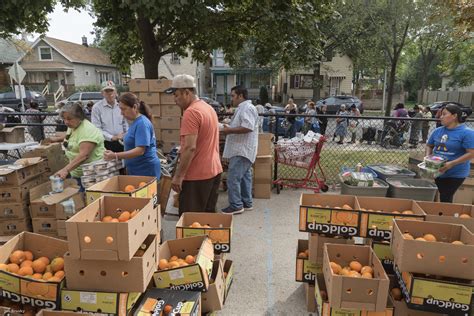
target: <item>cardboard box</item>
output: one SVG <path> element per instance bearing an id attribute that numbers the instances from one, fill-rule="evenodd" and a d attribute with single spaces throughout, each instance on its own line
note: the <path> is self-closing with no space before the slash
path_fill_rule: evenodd
<path id="1" fill-rule="evenodd" d="M 310 194 L 302 193 L 300 200 L 299 225 L 299 231 L 323 234 L 330 236 L 342 236 L 347 237 L 360 236 L 361 214 L 359 210 L 359 205 L 355 197 L 350 195 L 336 195 Z M 348 205 L 353 210 L 340 209 L 344 205 Z"/>
<path id="2" fill-rule="evenodd" d="M 174 148 L 180 145 L 180 143 L 178 142 L 162 142 L 161 147 L 164 153 L 170 153 L 173 149 Z"/>
<path id="3" fill-rule="evenodd" d="M 454 203 L 465 204 L 474 204 L 474 177 L 471 176 L 470 178 L 466 178 L 463 184 L 459 187 L 454 196 L 454 200 L 453 201 Z M 473 169 L 471 162 L 471 173 Z"/>
<path id="4" fill-rule="evenodd" d="M 179 117 L 153 117 L 153 124 L 155 128 L 164 129 L 180 129 L 181 118 Z"/>
<path id="5" fill-rule="evenodd" d="M 181 117 L 182 115 L 182 111 L 180 107 L 173 102 L 173 104 L 161 104 L 161 115 L 164 117 Z"/>
<path id="6" fill-rule="evenodd" d="M 383 240 L 390 241 L 392 234 L 393 219 L 403 218 L 422 221 L 424 220 L 426 215 L 416 202 L 408 199 L 385 198 L 381 197 L 357 197 L 358 203 L 362 211 L 361 230 L 361 236 L 378 240 Z M 401 214 L 405 211 L 412 211 L 413 214 Z"/>
<path id="7" fill-rule="evenodd" d="M 474 234 L 463 226 L 454 224 L 431 222 L 416 222 L 408 220 L 394 220 L 393 237 L 391 246 L 395 264 L 403 271 L 441 276 L 474 280 Z M 436 238 L 437 242 L 431 242 L 405 239 L 402 235 L 409 232 L 414 238 L 422 237 L 426 234 L 433 234 Z M 461 241 L 464 245 L 456 245 L 451 243 L 454 241 Z"/>
<path id="8" fill-rule="evenodd" d="M 269 199 L 271 198 L 272 190 L 272 184 L 258 184 L 254 183 L 253 186 L 253 197 L 257 199 Z"/>
<path id="9" fill-rule="evenodd" d="M 172 307 L 172 313 L 168 315 L 193 316 L 201 316 L 201 292 L 179 291 L 151 288 L 146 291 L 142 296 L 139 302 L 133 312 L 133 316 L 154 315 L 165 315 L 163 309 L 168 305 Z"/>
<path id="10" fill-rule="evenodd" d="M 35 146 L 33 150 L 25 152 L 22 156 L 22 158 L 26 158 L 41 157 L 46 159 L 47 167 L 51 173 L 56 172 L 66 166 L 69 162 L 62 148 L 62 143 L 58 143 L 44 144 L 42 141 L 41 144 L 37 146 Z"/>
<path id="11" fill-rule="evenodd" d="M 156 268 L 157 256 L 157 235 L 149 235 L 143 243 L 145 247 L 141 256 L 133 256 L 130 261 L 96 260 L 87 260 L 73 259 L 68 251 L 64 257 L 65 263 L 65 271 L 67 278 L 67 283 L 69 288 L 77 290 L 94 291 L 119 292 L 145 292 Z"/>
<path id="12" fill-rule="evenodd" d="M 295 280 L 298 282 L 314 283 L 316 277 L 316 273 L 320 273 L 322 270 L 322 265 L 319 265 L 310 261 L 307 254 L 309 253 L 308 240 L 303 240 L 299 239 L 298 242 L 296 254 L 296 267 Z M 299 256 L 300 253 L 304 253 L 304 256 Z"/>
<path id="13" fill-rule="evenodd" d="M 271 183 L 272 181 L 272 167 L 273 163 L 272 160 L 272 156 L 257 156 L 256 160 L 255 161 L 253 170 L 254 172 L 253 177 L 254 175 L 254 182 L 257 183 Z M 264 182 L 259 182 L 258 180 L 268 180 Z"/>
<path id="14" fill-rule="evenodd" d="M 139 96 L 140 100 L 144 102 L 148 105 L 159 105 L 160 103 L 160 98 L 158 93 L 154 92 L 140 92 Z"/>
<path id="15" fill-rule="evenodd" d="M 30 158 L 20 159 L 16 160 L 13 165 L 4 165 L 0 166 L 0 186 L 17 187 L 34 178 L 40 175 L 46 171 L 46 163 L 40 156 L 35 158 Z"/>
<path id="16" fill-rule="evenodd" d="M 459 204 L 447 203 L 435 202 L 417 201 L 418 204 L 426 214 L 426 221 L 430 221 L 457 224 L 466 226 L 471 232 L 474 232 L 474 206 L 471 204 Z M 472 218 L 458 218 L 462 214 L 468 214 Z"/>
<path id="17" fill-rule="evenodd" d="M 312 313 L 316 312 L 316 305 L 315 290 L 315 286 L 307 283 L 305 283 L 305 294 L 307 310 L 308 312 Z"/>
<path id="18" fill-rule="evenodd" d="M 54 218 L 32 218 L 32 223 L 33 231 L 34 233 L 43 234 L 56 237 L 58 235 L 57 220 Z"/>
<path id="19" fill-rule="evenodd" d="M 210 276 L 210 283 L 207 292 L 204 292 L 201 294 L 202 310 L 203 313 L 218 311 L 222 310 L 224 304 L 225 286 L 225 281 L 223 267 L 223 262 L 219 260 L 220 261 L 214 261 L 213 264 L 212 272 Z"/>
<path id="20" fill-rule="evenodd" d="M 161 129 L 154 128 L 155 136 L 155 137 L 157 141 L 158 142 L 162 140 L 162 134 Z"/>
<path id="21" fill-rule="evenodd" d="M 41 307 L 51 309 L 59 308 L 60 300 L 60 291 L 64 284 L 64 278 L 62 282 L 55 282 L 39 281 L 29 278 L 23 277 L 0 270 L 0 287 L 2 290 L 2 296 L 7 299 L 16 302 L 22 301 L 26 305 L 34 307 Z M 57 257 L 62 257 L 67 250 L 67 242 L 62 240 L 28 232 L 22 232 L 10 240 L 0 248 L 0 262 L 4 263 L 8 262 L 10 254 L 16 250 L 28 250 L 32 252 L 35 258 L 45 256 L 51 259 Z M 47 292 L 47 295 L 42 294 Z"/>
<path id="22" fill-rule="evenodd" d="M 231 242 L 233 222 L 233 216 L 230 214 L 195 212 L 187 212 L 182 214 L 176 225 L 176 238 L 178 239 L 197 236 L 207 235 L 213 244 L 215 253 L 229 253 L 231 250 Z M 201 224 L 201 226 L 207 225 L 211 228 L 195 228 L 190 226 L 196 222 Z"/>
<path id="23" fill-rule="evenodd" d="M 170 88 L 172 84 L 172 80 L 164 79 L 150 79 L 152 80 L 148 80 L 149 87 L 149 91 L 152 92 L 163 92 L 169 88 Z"/>
<path id="24" fill-rule="evenodd" d="M 150 107 L 151 112 L 152 116 L 160 117 L 161 115 L 161 106 L 154 104 L 156 105 L 149 105 Z"/>
<path id="25" fill-rule="evenodd" d="M 21 219 L 18 219 L 0 220 L 0 236 L 10 236 L 19 234 L 24 231 L 30 231 L 32 230 L 31 223 L 31 219 L 29 218 L 25 218 Z"/>
<path id="26" fill-rule="evenodd" d="M 157 181 L 156 177 L 138 176 L 125 176 L 119 175 L 100 182 L 86 189 L 86 204 L 90 204 L 102 196 L 124 196 L 128 197 L 153 198 L 153 207 L 156 208 L 158 204 L 157 185 Z M 134 191 L 130 192 L 125 192 L 122 190 L 128 185 L 132 185 L 138 188 Z M 140 182 L 145 182 L 146 186 L 139 187 Z"/>
<path id="27" fill-rule="evenodd" d="M 387 274 L 388 275 L 392 275 L 394 274 L 393 265 L 394 261 L 393 258 L 393 254 L 391 248 L 390 242 L 386 241 L 373 241 L 371 244 L 373 250 L 381 262 Z"/>
<path id="28" fill-rule="evenodd" d="M 316 306 L 319 316 L 390 316 L 394 315 L 394 309 L 393 302 L 389 299 L 386 307 L 384 311 L 378 312 L 362 310 L 350 309 L 345 309 L 333 308 L 328 301 L 327 290 L 324 279 L 324 277 L 322 274 L 318 274 L 316 279 L 315 286 L 315 292 Z"/>
<path id="29" fill-rule="evenodd" d="M 390 295 L 389 299 L 392 300 L 394 308 L 394 316 L 450 316 L 447 314 L 433 313 L 431 312 L 421 311 L 413 309 L 408 308 L 407 304 L 406 303 L 403 299 L 399 301 L 398 301 L 394 299 Z"/>
<path id="30" fill-rule="evenodd" d="M 389 286 L 389 280 L 385 272 L 381 263 L 373 251 L 369 246 L 344 245 L 334 244 L 325 244 L 323 264 L 323 271 L 324 277 L 328 291 L 328 296 L 330 305 L 335 308 L 359 309 L 361 310 L 381 312 L 386 309 Z M 330 265 L 330 261 L 335 262 L 343 266 L 348 266 L 352 260 L 356 260 L 364 266 L 371 266 L 373 269 L 373 279 L 357 278 L 333 274 Z"/>
<path id="31" fill-rule="evenodd" d="M 71 259 L 94 260 L 131 260 L 143 242 L 148 236 L 157 234 L 157 213 L 152 204 L 152 200 L 147 198 L 137 198 L 125 197 L 105 196 L 84 208 L 75 215 L 66 221 L 66 230 L 69 243 L 69 256 Z M 100 220 L 105 216 L 117 217 L 117 209 L 131 212 L 135 210 L 139 210 L 135 216 L 126 222 L 112 223 L 104 223 Z"/>
<path id="32" fill-rule="evenodd" d="M 148 92 L 149 90 L 149 80 L 145 79 L 132 79 L 128 82 L 129 90 L 130 91 L 134 93 L 137 92 Z"/>
<path id="33" fill-rule="evenodd" d="M 173 130 L 161 130 L 161 140 L 164 142 L 180 143 L 180 131 L 179 129 L 175 129 Z"/>
<path id="34" fill-rule="evenodd" d="M 466 280 L 445 278 L 447 279 L 439 279 L 429 278 L 423 275 L 406 272 L 402 272 L 395 264 L 394 269 L 399 285 L 408 307 L 409 308 L 437 313 L 445 313 L 449 315 L 471 315 L 474 304 L 474 285 L 472 281 Z"/>
<path id="35" fill-rule="evenodd" d="M 78 312 L 68 311 L 50 310 L 42 309 L 35 315 L 38 316 L 78 316 L 82 315 L 84 316 L 88 315 L 92 315 L 89 313 Z"/>
<path id="36" fill-rule="evenodd" d="M 106 292 L 90 292 L 74 290 L 71 290 L 63 288 L 61 292 L 61 309 L 68 311 L 77 311 L 79 310 L 83 312 L 93 313 L 114 314 L 120 316 L 127 316 L 140 298 L 141 293 L 128 293 Z"/>
<path id="37" fill-rule="evenodd" d="M 270 133 L 259 133 L 258 137 L 258 141 L 257 156 L 265 156 L 269 155 L 271 156 L 273 155 L 274 147 L 273 149 L 274 134 Z"/>
<path id="38" fill-rule="evenodd" d="M 225 260 L 224 263 L 224 270 L 225 286 L 224 303 L 225 303 L 229 294 L 230 289 L 233 282 L 233 261 L 231 260 Z"/>
<path id="39" fill-rule="evenodd" d="M 29 217 L 28 206 L 26 203 L 20 203 L 0 203 L 0 220 L 4 220 L 19 219 L 27 218 Z"/>
<path id="40" fill-rule="evenodd" d="M 65 220 L 57 220 L 56 222 L 57 232 L 57 236 L 63 238 L 67 238 L 66 226 L 65 222 L 67 221 Z"/>
<path id="41" fill-rule="evenodd" d="M 175 104 L 174 94 L 161 93 L 160 94 L 160 104 Z"/>
<path id="42" fill-rule="evenodd" d="M 211 274 L 214 254 L 213 246 L 210 240 L 206 235 L 166 241 L 160 246 L 159 255 L 159 259 L 168 259 L 174 255 L 181 257 L 185 255 L 191 255 L 196 256 L 195 263 L 187 266 L 182 266 L 177 268 L 164 270 L 158 270 L 153 277 L 156 288 L 168 288 L 176 290 L 206 291 L 209 286 L 209 275 Z"/>
<path id="43" fill-rule="evenodd" d="M 165 214 L 171 190 L 172 177 L 171 176 L 161 175 L 161 177 L 160 181 L 158 185 L 158 198 L 161 211 L 161 215 L 164 216 Z"/>
<path id="44" fill-rule="evenodd" d="M 74 215 L 79 210 L 85 207 L 84 194 L 79 191 L 76 180 L 72 179 L 66 179 L 64 182 L 64 191 L 60 193 L 55 193 L 51 194 L 52 191 L 51 182 L 44 183 L 31 189 L 30 194 L 30 209 L 32 217 L 40 217 L 45 218 L 47 217 L 59 219 L 66 219 Z M 65 203 L 63 203 L 68 200 L 71 200 Z"/>
<path id="45" fill-rule="evenodd" d="M 28 203 L 29 201 L 29 193 L 30 189 L 44 182 L 46 180 L 41 176 L 36 177 L 32 179 L 33 180 L 28 181 L 21 185 L 16 187 L 6 186 L 0 186 L 0 202 L 3 203 L 7 202 Z"/>
<path id="46" fill-rule="evenodd" d="M 353 244 L 356 242 L 352 239 L 347 239 L 340 237 L 327 237 L 323 235 L 310 233 L 308 237 L 309 260 L 314 264 L 318 264 L 319 269 L 318 273 L 321 273 L 322 267 L 323 258 L 324 250 L 324 244 L 328 243 L 337 244 Z"/>
<path id="47" fill-rule="evenodd" d="M 24 143 L 25 141 L 25 127 L 21 126 L 14 126 L 16 127 L 4 128 L 0 131 L 0 143 Z"/>

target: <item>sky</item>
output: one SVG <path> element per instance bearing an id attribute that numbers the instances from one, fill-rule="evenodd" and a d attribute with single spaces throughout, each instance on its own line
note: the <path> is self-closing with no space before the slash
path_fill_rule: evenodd
<path id="1" fill-rule="evenodd" d="M 94 36 L 91 32 L 93 31 L 93 24 L 96 20 L 90 16 L 89 13 L 84 10 L 80 12 L 72 9 L 70 9 L 67 13 L 63 11 L 63 8 L 61 4 L 57 4 L 54 11 L 48 15 L 49 25 L 50 23 L 49 29 L 46 34 L 47 36 L 75 43 L 82 44 L 82 36 L 87 36 L 89 45 L 93 42 Z M 34 34 L 32 40 L 35 40 L 38 36 L 38 34 Z"/>

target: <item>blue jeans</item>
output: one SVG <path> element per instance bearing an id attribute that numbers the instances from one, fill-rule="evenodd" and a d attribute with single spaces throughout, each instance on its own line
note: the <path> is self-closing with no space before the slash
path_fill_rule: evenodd
<path id="1" fill-rule="evenodd" d="M 253 200 L 252 199 L 252 162 L 247 158 L 240 156 L 235 156 L 231 158 L 230 157 L 227 174 L 227 183 L 229 204 L 234 209 L 241 209 L 244 207 L 252 207 Z"/>

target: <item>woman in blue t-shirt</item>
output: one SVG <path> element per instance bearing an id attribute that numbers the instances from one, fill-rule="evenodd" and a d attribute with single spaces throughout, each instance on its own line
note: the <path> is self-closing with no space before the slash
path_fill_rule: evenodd
<path id="1" fill-rule="evenodd" d="M 443 110 L 440 119 L 442 126 L 435 129 L 429 138 L 426 149 L 426 155 L 432 154 L 446 158 L 448 160 L 445 166 L 440 169 L 441 175 L 435 179 L 440 195 L 441 202 L 452 202 L 454 194 L 461 185 L 466 177 L 468 177 L 470 172 L 470 160 L 474 158 L 474 130 L 468 127 L 464 124 L 467 114 L 463 112 L 459 106 L 452 104 L 448 104 Z"/>
<path id="2" fill-rule="evenodd" d="M 161 174 L 160 163 L 156 151 L 156 139 L 151 119 L 152 119 L 149 108 L 143 101 L 139 101 L 136 95 L 128 92 L 120 96 L 119 101 L 119 106 L 123 115 L 129 122 L 129 128 L 127 132 L 124 136 L 124 152 L 114 152 L 107 150 L 104 154 L 104 159 L 108 160 L 119 159 L 124 159 L 128 175 L 145 176 L 155 176 L 158 180 Z"/>

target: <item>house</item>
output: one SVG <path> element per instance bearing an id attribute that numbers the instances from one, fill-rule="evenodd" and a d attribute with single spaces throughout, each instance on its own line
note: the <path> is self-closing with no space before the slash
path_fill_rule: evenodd
<path id="1" fill-rule="evenodd" d="M 49 87 L 49 91 L 52 93 L 58 90 L 60 86 L 64 87 L 65 91 L 73 92 L 78 87 L 94 85 L 98 86 L 104 81 L 111 80 L 117 84 L 121 84 L 121 75 L 117 67 L 112 64 L 107 54 L 102 50 L 98 48 L 88 46 L 86 37 L 82 37 L 83 45 L 48 37 L 39 37 L 31 46 L 29 51 L 17 59 L 21 66 L 26 72 L 26 76 L 23 83 L 31 89 L 42 91 L 47 84 Z"/>
<path id="2" fill-rule="evenodd" d="M 10 79 L 8 73 L 9 67 L 11 67 L 16 60 L 23 55 L 28 48 L 28 44 L 20 40 L 8 39 L 4 39 L 0 38 L 0 89 L 2 90 L 10 86 Z"/>
<path id="3" fill-rule="evenodd" d="M 321 98 L 334 95 L 352 95 L 353 64 L 351 58 L 346 55 L 336 54 L 331 61 L 322 62 L 320 69 L 320 79 L 322 79 L 323 85 L 320 90 L 320 94 Z M 280 73 L 278 85 L 278 93 L 283 96 L 283 101 L 286 102 L 287 98 L 292 97 L 297 104 L 313 97 L 313 88 L 312 84 L 313 78 L 313 69 L 302 69 L 289 71 L 282 69 Z"/>
<path id="4" fill-rule="evenodd" d="M 174 53 L 167 54 L 160 59 L 158 66 L 158 77 L 160 78 L 165 77 L 171 80 L 175 75 L 184 74 L 190 75 L 196 78 L 196 83 L 199 96 L 209 96 L 210 78 L 209 65 L 198 62 L 192 59 L 191 52 L 188 51 L 188 56 L 184 57 L 178 55 Z M 136 63 L 131 66 L 131 78 L 145 78 L 144 64 L 140 63 Z"/>

